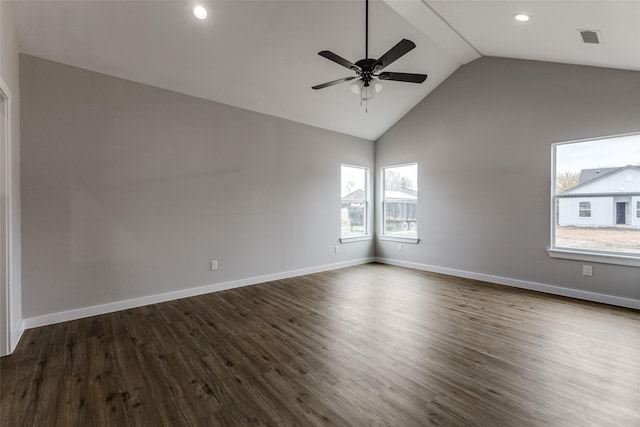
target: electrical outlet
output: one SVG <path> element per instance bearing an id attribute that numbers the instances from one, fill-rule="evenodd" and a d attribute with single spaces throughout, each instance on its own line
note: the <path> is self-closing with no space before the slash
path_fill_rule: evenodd
<path id="1" fill-rule="evenodd" d="M 583 276 L 593 276 L 593 267 L 589 265 L 583 265 L 582 272 Z"/>
<path id="2" fill-rule="evenodd" d="M 218 261 L 216 260 L 212 260 L 210 263 L 210 269 L 213 270 L 217 270 L 218 268 Z"/>
<path id="3" fill-rule="evenodd" d="M 340 251 L 340 246 L 338 245 L 337 244 L 334 248 L 335 253 L 338 254 Z"/>

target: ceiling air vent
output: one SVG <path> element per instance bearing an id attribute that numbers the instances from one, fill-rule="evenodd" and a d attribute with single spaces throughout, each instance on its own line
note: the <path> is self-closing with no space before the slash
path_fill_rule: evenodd
<path id="1" fill-rule="evenodd" d="M 602 39 L 601 32 L 598 30 L 578 30 L 578 31 L 584 44 L 600 44 L 602 43 Z"/>

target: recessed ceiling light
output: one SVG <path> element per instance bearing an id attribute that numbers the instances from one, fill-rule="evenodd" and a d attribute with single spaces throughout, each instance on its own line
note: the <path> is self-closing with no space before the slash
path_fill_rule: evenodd
<path id="1" fill-rule="evenodd" d="M 524 22 L 529 21 L 530 17 L 528 15 L 524 14 L 519 14 L 515 16 L 515 19 L 519 21 Z"/>
<path id="2" fill-rule="evenodd" d="M 193 10 L 194 15 L 199 19 L 205 19 L 207 16 L 208 15 L 207 11 L 204 7 L 200 6 L 196 6 Z"/>

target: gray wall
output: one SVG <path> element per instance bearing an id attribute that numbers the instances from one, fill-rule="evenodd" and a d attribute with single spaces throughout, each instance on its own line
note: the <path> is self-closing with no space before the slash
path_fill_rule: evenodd
<path id="1" fill-rule="evenodd" d="M 582 277 L 581 262 L 548 258 L 546 250 L 550 244 L 550 194 L 551 144 L 560 141 L 640 131 L 640 73 L 636 72 L 529 61 L 485 57 L 463 66 L 376 142 L 376 167 L 417 161 L 419 165 L 419 237 L 423 240 L 417 245 L 405 245 L 401 253 L 394 242 L 377 242 L 377 256 L 400 261 L 545 284 L 640 300 L 640 268 L 594 264 L 594 277 Z"/>
<path id="2" fill-rule="evenodd" d="M 374 255 L 371 241 L 344 244 L 339 254 L 333 253 L 340 234 L 340 163 L 346 163 L 373 167 L 374 149 L 372 142 L 36 58 L 22 55 L 20 64 L 23 114 L 22 127 L 23 166 L 22 174 L 23 226 L 23 305 L 25 318 L 200 286 L 362 259 Z M 209 260 L 219 259 L 219 271 L 209 271 Z"/>
<path id="3" fill-rule="evenodd" d="M 17 337 L 22 319 L 21 286 L 21 247 L 20 186 L 20 99 L 18 46 L 17 35 L 14 25 L 13 11 L 11 2 L 0 1 L 0 75 L 9 88 L 12 97 L 10 101 L 11 139 L 11 175 L 12 201 L 10 252 L 11 260 L 9 284 L 10 288 L 10 313 L 11 317 L 10 321 L 14 344 Z"/>
<path id="4" fill-rule="evenodd" d="M 22 93 L 23 309 L 26 318 L 245 278 L 358 260 L 374 255 L 370 242 L 344 244 L 339 255 L 332 251 L 339 238 L 339 165 L 345 163 L 373 167 L 374 148 L 371 142 L 27 56 L 20 57 Z M 460 69 L 376 142 L 376 167 L 419 162 L 419 245 L 405 245 L 401 253 L 394 242 L 377 242 L 376 255 L 386 259 L 640 299 L 640 275 L 637 268 L 596 264 L 591 278 L 581 276 L 582 262 L 552 259 L 545 253 L 549 245 L 550 146 L 553 142 L 603 135 L 640 131 L 640 74 L 634 72 L 485 57 Z M 210 272 L 208 262 L 218 258 L 221 269 Z"/>

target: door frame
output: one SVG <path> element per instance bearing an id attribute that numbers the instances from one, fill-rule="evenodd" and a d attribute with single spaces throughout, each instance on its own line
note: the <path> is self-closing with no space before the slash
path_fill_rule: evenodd
<path id="1" fill-rule="evenodd" d="M 12 198 L 11 169 L 11 141 L 12 131 L 11 127 L 12 107 L 12 95 L 7 85 L 0 75 L 0 102 L 4 111 L 3 123 L 0 127 L 0 246 L 0 290 L 1 294 L 0 299 L 0 314 L 2 318 L 0 322 L 0 356 L 11 353 L 15 344 L 14 329 L 11 306 L 12 293 L 11 266 L 11 246 Z"/>
<path id="2" fill-rule="evenodd" d="M 616 207 L 615 212 L 615 225 L 626 225 L 627 223 L 627 202 L 615 202 Z M 622 218 L 624 222 L 619 222 L 620 218 L 621 218 L 620 213 L 622 213 Z M 620 209 L 622 206 L 622 210 Z"/>

